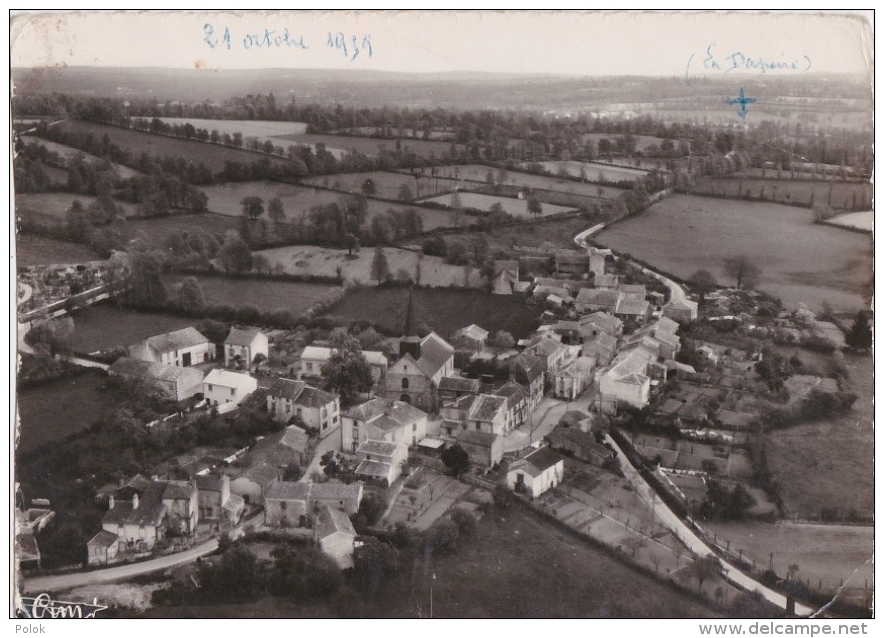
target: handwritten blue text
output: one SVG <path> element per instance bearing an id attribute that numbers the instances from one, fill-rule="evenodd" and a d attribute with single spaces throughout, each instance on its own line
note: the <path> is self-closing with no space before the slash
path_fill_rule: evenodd
<path id="1" fill-rule="evenodd" d="M 275 49 L 305 51 L 311 50 L 307 38 L 302 34 L 292 33 L 288 27 L 274 29 L 269 27 L 257 32 L 235 33 L 227 26 L 218 29 L 211 23 L 205 23 L 203 27 L 202 40 L 212 50 L 236 50 Z M 353 63 L 359 58 L 366 59 L 373 57 L 372 37 L 367 34 L 359 35 L 337 31 L 325 33 L 326 50 L 332 53 L 337 53 Z"/>
<path id="2" fill-rule="evenodd" d="M 753 73 L 761 75 L 780 72 L 804 73 L 810 70 L 812 66 L 812 60 L 808 55 L 804 54 L 789 56 L 782 54 L 778 57 L 768 58 L 753 56 L 739 50 L 727 51 L 723 54 L 717 51 L 715 44 L 709 44 L 701 55 L 693 54 L 688 59 L 685 72 L 686 81 L 690 84 L 691 74 L 717 74 L 726 75 L 733 72 Z"/>

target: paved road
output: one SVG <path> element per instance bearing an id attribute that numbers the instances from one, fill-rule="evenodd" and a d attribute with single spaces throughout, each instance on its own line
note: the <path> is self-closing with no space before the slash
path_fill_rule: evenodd
<path id="1" fill-rule="evenodd" d="M 311 476 L 316 471 L 322 472 L 322 468 L 320 462 L 322 455 L 329 451 L 340 452 L 342 443 L 342 431 L 340 427 L 337 430 L 326 437 L 319 442 L 314 452 L 312 459 L 298 482 L 313 482 Z"/>
<path id="2" fill-rule="evenodd" d="M 553 430 L 568 409 L 568 404 L 563 401 L 546 397 L 540 402 L 532 415 L 532 419 L 515 429 L 504 437 L 504 452 L 514 452 L 526 448 L 532 443 L 536 443 Z M 572 401 L 571 407 L 576 410 L 576 404 Z"/>
<path id="3" fill-rule="evenodd" d="M 87 585 L 131 578 L 156 571 L 163 570 L 193 561 L 214 551 L 218 548 L 218 542 L 215 538 L 186 551 L 141 562 L 88 572 L 78 572 L 67 574 L 30 578 L 23 581 L 22 586 L 23 593 L 35 593 L 52 592 Z"/>
<path id="4" fill-rule="evenodd" d="M 610 436 L 606 434 L 606 439 L 615 449 L 626 477 L 634 487 L 639 496 L 654 512 L 659 521 L 672 532 L 697 556 L 716 555 L 694 531 L 683 521 L 659 498 L 639 473 L 631 464 L 623 452 Z M 786 609 L 786 597 L 758 582 L 729 563 L 719 558 L 719 562 L 723 575 L 731 582 L 749 591 L 758 591 L 770 602 L 783 609 Z M 816 610 L 796 602 L 795 613 L 799 616 L 809 616 Z"/>

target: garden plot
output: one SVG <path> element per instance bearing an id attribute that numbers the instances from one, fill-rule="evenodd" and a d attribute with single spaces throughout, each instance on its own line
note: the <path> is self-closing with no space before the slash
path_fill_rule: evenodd
<path id="1" fill-rule="evenodd" d="M 543 217 L 575 210 L 574 208 L 545 203 L 541 205 L 542 211 L 538 216 L 528 212 L 528 200 L 469 192 L 459 192 L 459 196 L 462 208 L 467 209 L 471 208 L 487 212 L 496 204 L 500 204 L 505 212 L 516 217 L 526 218 L 531 217 Z M 451 207 L 453 203 L 452 193 L 422 200 L 422 202 L 431 202 Z"/>

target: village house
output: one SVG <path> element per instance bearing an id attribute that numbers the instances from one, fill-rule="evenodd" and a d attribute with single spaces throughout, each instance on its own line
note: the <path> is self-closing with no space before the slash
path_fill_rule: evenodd
<path id="1" fill-rule="evenodd" d="M 632 320 L 640 323 L 644 323 L 650 318 L 652 311 L 650 304 L 644 299 L 640 300 L 624 296 L 621 296 L 617 303 L 613 313 L 616 317 L 622 320 Z"/>
<path id="2" fill-rule="evenodd" d="M 231 409 L 239 404 L 258 387 L 257 380 L 248 374 L 219 369 L 214 369 L 207 374 L 203 382 L 203 393 L 208 405 L 218 407 L 220 411 L 223 406 L 227 406 L 226 410 Z"/>
<path id="3" fill-rule="evenodd" d="M 621 337 L 623 332 L 623 322 L 616 317 L 605 312 L 597 312 L 581 317 L 578 321 L 580 334 L 584 342 L 595 337 L 603 333 L 608 335 L 617 339 Z"/>
<path id="4" fill-rule="evenodd" d="M 109 375 L 144 381 L 149 386 L 157 389 L 165 398 L 178 402 L 188 399 L 203 391 L 203 372 L 198 369 L 190 367 L 182 367 L 138 360 L 127 357 L 120 357 L 107 370 Z"/>
<path id="5" fill-rule="evenodd" d="M 342 417 L 342 450 L 349 453 L 354 453 L 362 442 L 374 440 L 392 443 L 401 443 L 407 446 L 413 446 L 428 435 L 433 433 L 428 431 L 428 417 L 427 413 L 407 403 L 399 401 L 389 401 L 379 398 L 374 398 L 364 403 L 351 407 Z"/>
<path id="6" fill-rule="evenodd" d="M 215 358 L 215 346 L 203 335 L 193 327 L 189 327 L 179 330 L 150 337 L 129 347 L 128 352 L 131 358 L 143 361 L 185 367 L 200 364 Z"/>
<path id="7" fill-rule="evenodd" d="M 663 315 L 681 324 L 687 324 L 697 319 L 698 313 L 698 303 L 687 298 L 682 300 L 675 300 L 663 307 Z"/>
<path id="8" fill-rule="evenodd" d="M 261 354 L 266 358 L 269 354 L 269 342 L 267 336 L 258 329 L 242 329 L 233 327 L 224 342 L 224 367 L 250 370 L 257 354 Z"/>
<path id="9" fill-rule="evenodd" d="M 315 429 L 323 439 L 341 426 L 340 401 L 336 395 L 313 387 L 302 381 L 278 378 L 270 381 L 266 389 L 267 397 L 267 408 L 277 421 L 288 422 L 294 420 L 307 427 Z"/>
<path id="10" fill-rule="evenodd" d="M 442 378 L 439 384 L 438 390 L 440 403 L 444 404 L 462 396 L 479 394 L 481 386 L 479 379 L 472 379 L 456 376 L 448 376 Z"/>
<path id="11" fill-rule="evenodd" d="M 620 292 L 623 300 L 628 300 L 637 302 L 646 301 L 647 290 L 645 286 L 641 284 L 619 284 L 617 287 L 618 292 Z"/>
<path id="12" fill-rule="evenodd" d="M 320 509 L 314 533 L 314 540 L 325 554 L 334 560 L 340 569 L 348 569 L 353 567 L 353 553 L 356 547 L 356 540 L 357 534 L 349 518 L 346 513 L 333 507 L 325 506 Z"/>
<path id="13" fill-rule="evenodd" d="M 388 488 L 402 473 L 403 467 L 408 458 L 408 447 L 402 443 L 396 443 L 374 440 L 362 441 L 356 451 L 358 465 L 355 473 L 356 477 L 368 481 L 379 482 Z"/>
<path id="14" fill-rule="evenodd" d="M 382 380 L 380 395 L 389 400 L 398 400 L 408 403 L 428 412 L 434 412 L 439 408 L 438 385 L 443 377 L 452 376 L 454 369 L 454 348 L 439 336 L 432 332 L 422 339 L 417 337 L 405 337 L 400 340 L 400 358 L 389 367 Z"/>
<path id="15" fill-rule="evenodd" d="M 595 274 L 594 287 L 600 290 L 616 290 L 619 284 L 619 277 L 615 274 Z"/>
<path id="16" fill-rule="evenodd" d="M 591 385 L 596 364 L 596 360 L 592 357 L 581 356 L 571 361 L 553 375 L 553 381 L 554 393 L 556 397 L 570 401 L 576 400 L 579 395 Z"/>
<path id="17" fill-rule="evenodd" d="M 607 366 L 613 359 L 617 352 L 618 342 L 616 338 L 611 336 L 604 332 L 600 332 L 598 335 L 584 342 L 582 349 L 582 356 L 590 357 L 594 358 L 599 366 Z"/>
<path id="18" fill-rule="evenodd" d="M 462 430 L 457 434 L 456 441 L 457 445 L 464 449 L 468 454 L 471 464 L 481 467 L 491 467 L 501 462 L 504 450 L 503 437 L 487 432 L 471 430 Z"/>
<path id="19" fill-rule="evenodd" d="M 614 314 L 621 299 L 620 291 L 586 288 L 579 291 L 574 303 L 575 309 L 580 313 L 591 313 L 600 311 L 610 314 Z"/>
<path id="20" fill-rule="evenodd" d="M 519 282 L 519 265 L 518 261 L 512 260 L 494 260 L 494 272 L 492 280 L 492 293 L 499 295 L 512 295 L 515 287 Z"/>
<path id="21" fill-rule="evenodd" d="M 310 460 L 309 436 L 299 426 L 291 425 L 282 430 L 258 439 L 245 456 L 238 460 L 236 467 L 229 467 L 217 470 L 231 476 L 230 489 L 231 493 L 241 496 L 247 505 L 260 505 L 263 501 L 264 490 L 274 481 L 283 479 L 288 468 L 294 465 L 303 468 Z"/>
<path id="22" fill-rule="evenodd" d="M 522 352 L 526 354 L 535 356 L 541 359 L 544 364 L 544 370 L 548 378 L 555 374 L 565 363 L 569 358 L 569 349 L 557 338 L 547 333 L 539 335 L 531 339 Z"/>
<path id="23" fill-rule="evenodd" d="M 652 376 L 655 380 L 666 381 L 666 366 L 657 362 L 657 354 L 640 344 L 636 347 L 622 352 L 615 358 L 613 366 L 601 376 L 599 389 L 601 402 L 606 412 L 615 409 L 618 401 L 640 408 L 648 404 Z"/>
<path id="24" fill-rule="evenodd" d="M 230 477 L 226 475 L 206 474 L 194 477 L 198 495 L 198 505 L 199 519 L 204 522 L 217 524 L 221 523 L 235 525 L 239 523 L 244 510 L 244 501 L 242 497 L 230 492 Z"/>
<path id="25" fill-rule="evenodd" d="M 598 466 L 602 466 L 615 456 L 614 452 L 598 442 L 592 434 L 573 427 L 558 427 L 545 437 L 551 448 L 569 454 L 575 458 Z"/>
<path id="26" fill-rule="evenodd" d="M 547 447 L 542 447 L 521 458 L 510 463 L 507 472 L 507 484 L 514 492 L 525 495 L 532 499 L 536 498 L 548 490 L 555 487 L 561 483 L 564 475 L 564 458 Z"/>
<path id="27" fill-rule="evenodd" d="M 459 351 L 465 351 L 479 353 L 485 349 L 489 332 L 474 324 L 472 324 L 457 331 L 453 336 L 450 343 Z"/>
<path id="28" fill-rule="evenodd" d="M 348 485 L 334 482 L 316 483 L 275 481 L 266 488 L 264 496 L 265 512 L 264 521 L 266 525 L 274 527 L 306 527 L 310 517 L 316 516 L 324 506 L 340 510 L 349 515 L 355 514 L 363 497 L 363 486 L 360 482 Z"/>
<path id="29" fill-rule="evenodd" d="M 590 262 L 590 256 L 586 253 L 581 251 L 560 249 L 554 252 L 555 273 L 571 276 L 580 276 L 589 272 Z"/>
<path id="30" fill-rule="evenodd" d="M 460 430 L 480 431 L 500 435 L 506 434 L 513 426 L 509 418 L 508 402 L 507 397 L 484 394 L 474 396 L 465 396 L 444 406 L 441 411 L 443 418 L 442 429 L 445 434 L 455 438 Z"/>
<path id="31" fill-rule="evenodd" d="M 587 251 L 589 262 L 589 269 L 595 276 L 597 280 L 599 276 L 604 276 L 605 272 L 607 257 L 612 256 L 613 252 L 609 249 L 601 249 L 594 247 L 589 247 Z"/>
<path id="32" fill-rule="evenodd" d="M 300 370 L 301 378 L 316 379 L 322 379 L 322 369 L 332 356 L 333 349 L 319 346 L 307 346 L 300 356 Z M 379 351 L 367 351 L 361 351 L 371 371 L 373 380 L 376 384 L 388 369 L 388 360 L 385 354 Z"/>
<path id="33" fill-rule="evenodd" d="M 528 401 L 528 394 L 526 388 L 520 384 L 513 381 L 509 381 L 493 392 L 494 395 L 504 397 L 507 399 L 505 426 L 505 431 L 510 431 L 522 425 L 529 418 Z"/>
<path id="34" fill-rule="evenodd" d="M 521 353 L 510 362 L 510 376 L 511 380 L 525 387 L 527 392 L 527 411 L 533 412 L 542 399 L 544 394 L 545 382 L 544 361 L 538 357 Z"/>

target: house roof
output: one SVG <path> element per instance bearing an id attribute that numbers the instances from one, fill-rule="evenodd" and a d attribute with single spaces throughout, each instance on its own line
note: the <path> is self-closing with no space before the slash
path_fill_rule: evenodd
<path id="1" fill-rule="evenodd" d="M 374 454 L 382 456 L 392 456 L 400 446 L 404 446 L 405 444 L 380 441 L 376 440 L 366 440 L 360 444 L 357 450 L 357 454 L 363 453 L 366 454 Z"/>
<path id="2" fill-rule="evenodd" d="M 470 325 L 462 328 L 455 333 L 454 338 L 460 338 L 464 337 L 472 340 L 479 341 L 485 340 L 490 335 L 488 331 L 475 324 Z"/>
<path id="3" fill-rule="evenodd" d="M 482 394 L 478 396 L 469 413 L 469 419 L 476 421 L 489 421 L 493 420 L 500 410 L 506 407 L 507 401 L 506 397 Z"/>
<path id="4" fill-rule="evenodd" d="M 165 506 L 162 502 L 167 483 L 163 481 L 155 481 L 143 491 L 138 500 L 138 507 L 134 508 L 132 502 L 119 502 L 105 513 L 102 521 L 103 525 L 119 525 L 156 526 L 160 524 L 165 513 Z"/>
<path id="5" fill-rule="evenodd" d="M 541 358 L 531 355 L 525 354 L 521 354 L 513 359 L 510 368 L 514 375 L 516 381 L 523 383 L 529 384 L 542 375 L 544 371 L 544 362 Z"/>
<path id="6" fill-rule="evenodd" d="M 342 511 L 325 505 L 320 511 L 318 518 L 316 529 L 316 535 L 318 539 L 323 539 L 335 533 L 342 532 L 356 537 L 356 532 L 349 518 L 346 513 Z"/>
<path id="7" fill-rule="evenodd" d="M 614 453 L 603 445 L 597 442 L 592 434 L 583 431 L 578 428 L 558 428 L 545 437 L 553 446 L 559 446 L 566 442 L 571 442 L 585 449 L 596 453 L 603 456 L 612 456 Z"/>
<path id="8" fill-rule="evenodd" d="M 518 383 L 513 381 L 509 381 L 499 388 L 492 394 L 506 398 L 508 407 L 516 405 L 527 397 L 527 391 L 525 387 Z"/>
<path id="9" fill-rule="evenodd" d="M 542 447 L 527 455 L 523 459 L 542 471 L 553 467 L 563 460 L 562 456 L 552 450 L 548 447 Z"/>
<path id="10" fill-rule="evenodd" d="M 301 360 L 320 361 L 325 362 L 329 360 L 334 350 L 328 347 L 312 346 L 307 346 L 303 351 L 301 355 Z M 369 365 L 386 367 L 388 362 L 386 355 L 383 352 L 363 350 L 362 353 Z"/>
<path id="11" fill-rule="evenodd" d="M 245 504 L 243 497 L 237 494 L 230 493 L 225 501 L 221 505 L 222 509 L 234 512 L 243 508 Z"/>
<path id="12" fill-rule="evenodd" d="M 514 260 L 494 260 L 494 275 L 495 277 L 505 272 L 513 273 L 516 278 L 518 278 L 519 266 L 519 262 Z"/>
<path id="13" fill-rule="evenodd" d="M 618 284 L 617 290 L 625 294 L 640 294 L 643 298 L 646 293 L 646 287 L 642 284 Z"/>
<path id="14" fill-rule="evenodd" d="M 224 387 L 233 388 L 249 387 L 257 388 L 257 381 L 248 374 L 230 371 L 216 368 L 210 371 L 204 379 L 204 384 L 217 385 Z"/>
<path id="15" fill-rule="evenodd" d="M 353 498 L 360 499 L 363 486 L 359 483 L 347 485 L 340 483 L 309 483 L 278 481 L 273 481 L 265 491 L 265 499 L 286 500 L 306 500 L 310 499 L 323 500 L 344 500 Z"/>
<path id="16" fill-rule="evenodd" d="M 390 463 L 374 460 L 363 459 L 358 465 L 356 471 L 357 475 L 376 478 L 384 478 L 388 477 L 392 467 Z"/>
<path id="17" fill-rule="evenodd" d="M 298 396 L 294 401 L 295 404 L 312 408 L 319 408 L 328 405 L 336 400 L 336 395 L 328 392 L 308 385 L 303 388 Z"/>
<path id="18" fill-rule="evenodd" d="M 189 327 L 179 330 L 149 337 L 144 342 L 148 347 L 157 353 L 161 354 L 209 343 L 209 339 L 203 335 L 193 327 Z"/>
<path id="19" fill-rule="evenodd" d="M 532 339 L 528 346 L 524 349 L 531 354 L 536 354 L 548 357 L 558 352 L 563 347 L 562 343 L 551 336 L 545 334 L 538 338 Z"/>
<path id="20" fill-rule="evenodd" d="M 411 405 L 401 401 L 386 401 L 380 398 L 374 398 L 364 403 L 350 408 L 346 414 L 348 418 L 387 430 L 410 425 L 427 416 L 425 412 Z"/>
<path id="21" fill-rule="evenodd" d="M 576 303 L 592 305 L 606 306 L 615 307 L 622 296 L 617 290 L 607 290 L 587 288 L 583 288 L 578 291 L 576 299 Z"/>
<path id="22" fill-rule="evenodd" d="M 454 350 L 451 345 L 444 340 L 435 333 L 433 331 L 421 340 L 420 345 L 421 349 L 420 359 L 416 362 L 421 371 L 428 377 L 431 378 L 436 375 L 439 371 L 448 361 L 453 356 Z"/>
<path id="23" fill-rule="evenodd" d="M 478 393 L 481 385 L 479 379 L 471 379 L 460 377 L 454 377 L 448 376 L 441 379 L 438 385 L 439 391 Z"/>
<path id="24" fill-rule="evenodd" d="M 614 274 L 596 274 L 594 281 L 595 288 L 613 288 L 617 286 L 619 281 L 618 276 Z"/>
<path id="25" fill-rule="evenodd" d="M 623 324 L 622 320 L 606 312 L 598 311 L 597 312 L 581 317 L 578 323 L 581 326 L 594 326 L 603 332 L 613 336 L 622 330 Z"/>
<path id="26" fill-rule="evenodd" d="M 185 481 L 168 481 L 162 495 L 163 500 L 189 500 L 193 495 L 196 489 L 192 483 Z"/>
<path id="27" fill-rule="evenodd" d="M 655 331 L 660 331 L 673 334 L 677 333 L 679 329 L 679 324 L 675 321 L 666 316 L 662 317 L 656 322 Z"/>
<path id="28" fill-rule="evenodd" d="M 203 379 L 203 373 L 196 368 L 175 366 L 154 362 L 143 361 L 126 357 L 121 357 L 108 368 L 108 373 L 129 376 L 135 376 L 167 382 L 177 382 L 181 380 L 192 385 L 199 384 Z"/>
<path id="29" fill-rule="evenodd" d="M 649 381 L 649 377 L 645 375 L 637 373 L 631 373 L 617 379 L 619 382 L 634 385 L 642 385 L 646 382 Z"/>
<path id="30" fill-rule="evenodd" d="M 309 440 L 309 435 L 301 428 L 295 425 L 291 425 L 286 427 L 279 439 L 279 444 L 295 450 L 302 452 L 308 450 Z"/>
<path id="31" fill-rule="evenodd" d="M 687 310 L 696 311 L 698 308 L 698 303 L 689 299 L 676 299 L 669 304 L 669 307 L 678 310 Z"/>
<path id="32" fill-rule="evenodd" d="M 195 480 L 196 486 L 198 491 L 215 491 L 220 492 L 222 489 L 224 481 L 221 475 L 206 474 L 204 475 L 196 475 Z"/>
<path id="33" fill-rule="evenodd" d="M 240 346 L 251 346 L 255 339 L 262 333 L 258 328 L 250 329 L 242 329 L 233 327 L 224 342 L 226 344 Z"/>
<path id="34" fill-rule="evenodd" d="M 637 316 L 638 315 L 648 314 L 650 307 L 648 302 L 644 300 L 639 300 L 622 297 L 616 306 L 615 313 L 617 314 Z"/>
<path id="35" fill-rule="evenodd" d="M 105 547 L 105 548 L 113 546 L 118 540 L 118 535 L 102 529 L 87 542 L 87 545 L 95 547 Z"/>

